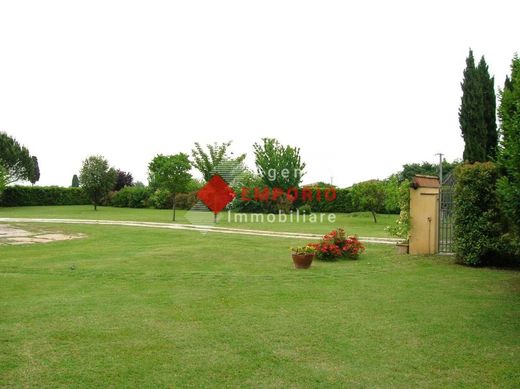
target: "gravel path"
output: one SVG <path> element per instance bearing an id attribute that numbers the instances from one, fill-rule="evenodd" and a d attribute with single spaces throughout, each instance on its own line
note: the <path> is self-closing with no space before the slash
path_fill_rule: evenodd
<path id="1" fill-rule="evenodd" d="M 69 224 L 104 225 L 109 225 L 166 229 L 187 230 L 196 231 L 202 233 L 219 233 L 258 236 L 268 236 L 280 238 L 305 239 L 319 239 L 323 235 L 314 234 L 270 231 L 232 228 L 203 225 L 181 224 L 151 222 L 129 221 L 98 220 L 80 219 L 58 219 L 36 218 L 0 218 L 0 223 L 46 223 Z M 369 243 L 388 244 L 395 244 L 400 240 L 393 238 L 365 237 L 359 237 L 360 241 Z"/>

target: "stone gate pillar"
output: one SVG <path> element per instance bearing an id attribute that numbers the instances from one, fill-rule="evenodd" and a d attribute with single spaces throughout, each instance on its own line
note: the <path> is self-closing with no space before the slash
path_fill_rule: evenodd
<path id="1" fill-rule="evenodd" d="M 440 186 L 438 177 L 432 176 L 416 175 L 412 180 L 410 191 L 410 227 L 409 254 L 436 254 L 438 250 L 439 210 L 439 200 Z"/>

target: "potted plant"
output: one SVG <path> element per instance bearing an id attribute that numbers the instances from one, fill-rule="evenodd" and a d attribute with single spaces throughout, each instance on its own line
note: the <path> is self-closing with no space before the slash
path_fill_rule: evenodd
<path id="1" fill-rule="evenodd" d="M 295 247 L 291 248 L 293 262 L 296 269 L 306 269 L 310 267 L 314 258 L 315 254 L 315 249 L 311 246 L 307 245 L 300 247 Z"/>

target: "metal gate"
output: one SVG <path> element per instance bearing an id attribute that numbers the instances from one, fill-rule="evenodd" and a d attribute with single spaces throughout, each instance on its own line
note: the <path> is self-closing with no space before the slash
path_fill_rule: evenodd
<path id="1" fill-rule="evenodd" d="M 439 204 L 439 240 L 438 238 L 439 245 L 438 249 L 439 253 L 449 254 L 454 252 L 453 245 L 454 230 L 453 225 L 454 198 L 455 178 L 453 174 L 449 174 L 443 181 L 440 189 Z"/>

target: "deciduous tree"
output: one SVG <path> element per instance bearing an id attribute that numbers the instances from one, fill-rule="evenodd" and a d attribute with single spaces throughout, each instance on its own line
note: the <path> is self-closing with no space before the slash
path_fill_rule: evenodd
<path id="1" fill-rule="evenodd" d="M 377 223 L 377 213 L 383 211 L 385 204 L 385 185 L 382 181 L 376 180 L 371 180 L 356 184 L 351 188 L 352 201 L 356 207 L 362 210 L 371 212 L 375 223 Z"/>
<path id="2" fill-rule="evenodd" d="M 271 138 L 263 138 L 261 143 L 256 143 L 253 145 L 256 165 L 258 173 L 262 178 L 265 185 L 271 188 L 280 188 L 284 190 L 298 187 L 304 174 L 305 164 L 301 161 L 300 150 L 298 147 L 286 146 L 280 144 L 278 140 Z"/>
<path id="3" fill-rule="evenodd" d="M 175 221 L 176 194 L 185 191 L 191 180 L 191 174 L 189 173 L 191 165 L 187 154 L 179 153 L 180 154 L 166 156 L 162 155 L 157 155 L 150 163 L 148 168 L 149 172 L 149 180 L 151 186 L 167 190 L 173 196 L 173 216 L 172 220 Z"/>
<path id="4" fill-rule="evenodd" d="M 192 158 L 192 164 L 196 169 L 200 171 L 206 183 L 214 174 L 219 174 L 226 180 L 225 173 L 223 176 L 222 172 L 230 168 L 238 166 L 244 161 L 246 154 L 242 154 L 237 157 L 232 157 L 228 150 L 232 143 L 231 141 L 220 144 L 215 143 L 206 145 L 207 152 L 197 141 L 195 144 L 191 152 Z"/>
<path id="5" fill-rule="evenodd" d="M 81 186 L 94 206 L 94 210 L 97 210 L 97 207 L 113 187 L 115 183 L 117 174 L 115 170 L 109 166 L 108 162 L 103 156 L 91 156 L 84 160 L 80 173 L 79 181 Z"/>

